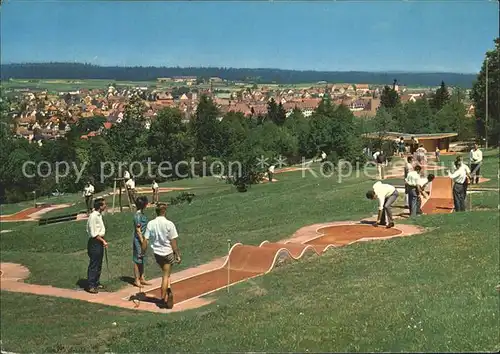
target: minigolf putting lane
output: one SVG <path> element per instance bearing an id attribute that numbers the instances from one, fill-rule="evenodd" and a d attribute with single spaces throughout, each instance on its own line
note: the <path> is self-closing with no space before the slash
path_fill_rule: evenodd
<path id="1" fill-rule="evenodd" d="M 436 177 L 432 182 L 431 196 L 422 207 L 422 211 L 426 214 L 430 214 L 451 213 L 454 208 L 453 196 L 452 191 L 452 180 L 448 177 Z"/>
<path id="2" fill-rule="evenodd" d="M 283 256 L 295 259 L 301 258 L 305 253 L 310 252 L 320 255 L 329 247 L 341 247 L 361 240 L 378 239 L 383 239 L 400 235 L 402 231 L 395 228 L 376 227 L 372 225 L 356 224 L 328 226 L 318 229 L 315 237 L 302 243 L 289 242 L 285 243 L 278 243 L 264 242 L 259 246 L 236 244 L 232 247 L 229 253 L 229 258 L 222 267 L 173 282 L 172 287 L 176 304 L 209 294 L 248 279 L 262 275 L 271 271 L 279 258 Z M 156 288 L 146 292 L 141 300 L 153 302 L 160 297 L 160 289 Z"/>

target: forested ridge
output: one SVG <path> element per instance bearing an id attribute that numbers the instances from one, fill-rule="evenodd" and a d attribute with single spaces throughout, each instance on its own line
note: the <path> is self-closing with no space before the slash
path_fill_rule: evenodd
<path id="1" fill-rule="evenodd" d="M 450 86 L 458 86 L 464 88 L 471 88 L 477 76 L 476 74 L 445 73 L 377 72 L 368 72 L 352 71 L 346 72 L 328 71 L 307 71 L 272 69 L 262 68 L 258 69 L 211 67 L 138 67 L 98 66 L 90 64 L 76 63 L 23 63 L 19 64 L 1 64 L 1 80 L 16 79 L 65 79 L 72 80 L 99 79 L 123 81 L 146 81 L 155 80 L 160 77 L 189 76 L 195 76 L 203 78 L 217 77 L 231 81 L 243 81 L 257 83 L 297 84 L 301 83 L 325 81 L 332 83 L 359 83 L 384 85 L 390 83 L 395 79 L 402 85 L 411 86 L 435 86 L 444 81 Z"/>

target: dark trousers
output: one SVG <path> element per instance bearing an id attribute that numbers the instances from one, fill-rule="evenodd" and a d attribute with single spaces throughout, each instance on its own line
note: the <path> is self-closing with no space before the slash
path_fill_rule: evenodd
<path id="1" fill-rule="evenodd" d="M 458 212 L 465 211 L 465 207 L 466 193 L 464 184 L 454 183 L 453 189 L 453 193 L 454 205 L 455 212 Z"/>
<path id="2" fill-rule="evenodd" d="M 91 211 L 93 207 L 92 203 L 93 199 L 93 198 L 92 194 L 91 196 L 85 196 L 86 207 L 89 212 Z"/>
<path id="3" fill-rule="evenodd" d="M 409 202 L 410 216 L 413 217 L 417 215 L 420 211 L 421 206 L 420 199 L 418 195 L 418 192 L 416 187 L 409 186 L 408 189 L 408 198 Z"/>
<path id="4" fill-rule="evenodd" d="M 268 172 L 268 176 L 269 182 L 272 182 L 273 177 L 273 173 L 272 172 Z"/>
<path id="5" fill-rule="evenodd" d="M 478 183 L 479 183 L 480 168 L 480 164 L 471 164 L 471 184 Z"/>
<path id="6" fill-rule="evenodd" d="M 388 197 L 385 198 L 385 200 L 383 210 L 381 216 L 381 223 L 385 223 L 388 224 L 393 223 L 392 209 L 392 205 L 397 199 L 399 194 L 397 190 L 395 190 L 393 194 Z"/>
<path id="7" fill-rule="evenodd" d="M 88 273 L 88 284 L 89 288 L 96 288 L 100 283 L 99 281 L 101 276 L 102 264 L 104 252 L 104 248 L 103 244 L 94 238 L 89 238 L 87 248 L 89 260 Z"/>

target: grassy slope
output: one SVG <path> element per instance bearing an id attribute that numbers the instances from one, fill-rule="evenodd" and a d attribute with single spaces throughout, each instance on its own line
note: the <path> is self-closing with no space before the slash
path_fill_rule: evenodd
<path id="1" fill-rule="evenodd" d="M 325 255 L 282 266 L 268 275 L 233 287 L 229 295 L 221 291 L 218 303 L 196 311 L 167 315 L 133 312 L 76 301 L 2 292 L 2 338 L 5 348 L 14 351 L 112 351 L 116 352 L 201 351 L 311 351 L 489 351 L 500 349 L 498 333 L 498 294 L 494 288 L 498 281 L 498 214 L 494 212 L 475 212 L 462 214 L 429 216 L 419 220 L 421 225 L 436 229 L 424 235 L 357 245 L 329 251 Z M 24 335 L 29 328 L 30 338 Z"/>
<path id="2" fill-rule="evenodd" d="M 358 245 L 332 251 L 318 259 L 314 257 L 278 268 L 269 275 L 232 288 L 230 298 L 223 293 L 218 303 L 200 310 L 166 316 L 132 312 L 75 301 L 1 292 L 2 339 L 5 349 L 16 351 L 105 351 L 243 351 L 247 350 L 288 351 L 408 351 L 491 350 L 498 347 L 498 294 L 493 290 L 497 282 L 498 248 L 498 212 L 488 212 L 429 216 L 413 221 L 437 229 L 425 235 L 404 239 Z M 352 179 L 339 185 L 333 179 L 302 179 L 300 172 L 277 175 L 280 183 L 253 186 L 246 194 L 232 192 L 230 186 L 211 180 L 192 180 L 194 184 L 208 183 L 212 189 L 202 189 L 193 205 L 172 206 L 168 214 L 178 224 L 184 258 L 182 268 L 199 264 L 226 253 L 226 238 L 254 245 L 265 239 L 276 240 L 286 237 L 304 225 L 331 220 L 358 219 L 374 212 L 375 206 L 364 199 L 364 192 L 371 184 L 370 180 Z M 32 272 L 31 282 L 72 288 L 80 277 L 85 278 L 86 264 L 84 222 L 36 227 L 32 224 L 8 224 L 18 232 L 1 235 L 1 260 L 25 263 Z M 109 285 L 114 289 L 120 286 L 119 275 L 130 275 L 130 214 L 107 215 L 110 243 L 110 260 L 114 278 Z M 497 208 L 498 193 L 477 195 L 484 208 Z M 149 259 L 148 272 L 150 277 L 160 275 Z M 95 339 L 87 340 L 97 329 L 99 333 Z M 25 335 L 28 328 L 32 334 L 28 340 Z M 138 327 L 145 335 L 136 336 Z M 120 325 L 111 327 L 114 320 Z"/>

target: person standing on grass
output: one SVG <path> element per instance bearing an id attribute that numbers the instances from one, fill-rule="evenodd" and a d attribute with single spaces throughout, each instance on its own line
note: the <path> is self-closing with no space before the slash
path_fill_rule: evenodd
<path id="1" fill-rule="evenodd" d="M 419 144 L 419 142 L 417 138 L 413 136 L 414 137 L 411 137 L 410 153 L 413 154 L 415 153 L 418 148 Z"/>
<path id="2" fill-rule="evenodd" d="M 95 193 L 94 187 L 89 180 L 86 185 L 83 192 L 83 197 L 84 195 L 87 211 L 87 215 L 91 215 L 90 214 L 92 211 L 93 205 L 93 201 L 94 191 Z"/>
<path id="3" fill-rule="evenodd" d="M 408 191 L 410 215 L 410 217 L 415 217 L 416 215 L 421 213 L 420 203 L 420 199 L 419 197 L 421 193 L 420 183 L 421 175 L 421 165 L 416 165 L 413 171 L 409 172 L 405 180 L 405 187 Z"/>
<path id="4" fill-rule="evenodd" d="M 384 168 L 386 164 L 386 158 L 384 154 L 384 153 L 379 150 L 377 150 L 373 155 L 373 157 L 376 163 L 377 169 L 378 178 L 379 180 L 383 180 L 385 176 L 384 169 Z"/>
<path id="5" fill-rule="evenodd" d="M 102 213 L 106 208 L 106 204 L 104 198 L 99 198 L 94 201 L 94 209 L 87 221 L 87 233 L 89 237 L 87 246 L 87 250 L 89 259 L 88 274 L 87 276 L 88 280 L 88 292 L 94 294 L 98 294 L 98 289 L 102 289 L 103 287 L 100 283 L 100 279 L 104 252 L 104 248 L 108 247 L 108 242 L 104 239 L 106 230 L 102 218 Z"/>
<path id="6" fill-rule="evenodd" d="M 275 171 L 275 167 L 276 166 L 273 165 L 269 166 L 268 171 L 268 176 L 269 182 L 272 182 L 274 173 Z"/>
<path id="7" fill-rule="evenodd" d="M 399 154 L 400 157 L 403 158 L 406 151 L 405 140 L 404 142 L 404 137 L 400 137 L 398 148 Z"/>
<path id="8" fill-rule="evenodd" d="M 416 158 L 418 163 L 421 164 L 426 164 L 427 161 L 426 156 L 427 151 L 426 150 L 423 145 L 420 145 L 416 151 Z"/>
<path id="9" fill-rule="evenodd" d="M 465 211 L 466 195 L 466 188 L 467 172 L 463 165 L 461 165 L 459 160 L 455 161 L 455 166 L 456 170 L 452 173 L 448 172 L 448 176 L 454 181 L 453 188 L 453 192 L 454 206 L 455 212 L 460 212 Z"/>
<path id="10" fill-rule="evenodd" d="M 479 183 L 480 169 L 481 164 L 483 159 L 483 155 L 481 150 L 479 148 L 477 143 L 475 143 L 473 148 L 470 152 L 470 168 L 472 172 L 471 174 L 471 178 L 470 183 L 472 184 L 476 183 L 477 184 Z"/>
<path id="11" fill-rule="evenodd" d="M 466 177 L 464 185 L 465 194 L 467 195 L 468 186 L 471 182 L 471 170 L 468 165 L 464 163 L 461 156 L 457 156 L 456 159 L 454 166 L 454 171 L 455 171 L 459 168 L 464 168 L 464 169 L 466 173 Z"/>
<path id="12" fill-rule="evenodd" d="M 321 151 L 321 161 L 319 162 L 324 163 L 326 161 L 327 155 L 324 151 Z"/>
<path id="13" fill-rule="evenodd" d="M 142 285 L 150 285 L 150 283 L 146 282 L 144 274 L 144 268 L 146 260 L 145 254 L 147 249 L 147 243 L 143 236 L 145 232 L 148 221 L 147 216 L 143 213 L 148 204 L 148 200 L 146 196 L 139 196 L 135 202 L 137 211 L 134 215 L 133 221 L 134 225 L 133 250 L 133 257 L 135 281 L 134 285 L 138 287 Z"/>
<path id="14" fill-rule="evenodd" d="M 171 289 L 171 282 L 170 277 L 173 264 L 182 262 L 177 241 L 178 235 L 175 224 L 166 218 L 166 214 L 167 204 L 163 203 L 159 203 L 156 208 L 157 217 L 153 220 L 148 222 L 144 235 L 146 243 L 150 243 L 156 261 L 162 270 L 161 300 L 167 309 L 173 308 L 174 302 L 173 293 Z"/>
<path id="15" fill-rule="evenodd" d="M 131 178 L 127 180 L 126 185 L 128 195 L 131 202 L 132 203 L 134 203 L 135 199 L 135 182 L 134 178 Z"/>
<path id="16" fill-rule="evenodd" d="M 156 204 L 159 202 L 159 186 L 155 180 L 154 179 L 152 183 L 152 187 L 153 195 L 152 202 Z"/>
<path id="17" fill-rule="evenodd" d="M 407 161 L 404 168 L 404 179 L 406 180 L 407 177 L 410 172 L 413 171 L 414 168 L 413 163 L 413 155 L 412 157 L 411 155 L 407 157 Z M 405 208 L 409 208 L 409 198 L 408 193 L 409 195 L 409 190 L 405 183 Z"/>
<path id="18" fill-rule="evenodd" d="M 127 170 L 125 170 L 124 173 L 123 177 L 126 183 L 131 177 L 130 176 L 130 174 L 128 170 Z"/>
<path id="19" fill-rule="evenodd" d="M 436 162 L 440 162 L 440 151 L 439 147 L 436 147 L 435 152 L 435 156 Z"/>
<path id="20" fill-rule="evenodd" d="M 377 220 L 374 226 L 382 225 L 386 225 L 386 228 L 390 228 L 394 227 L 392 212 L 392 207 L 393 203 L 397 200 L 399 194 L 397 190 L 394 186 L 377 181 L 373 186 L 372 190 L 368 191 L 366 194 L 367 199 L 373 200 L 378 199 L 379 203 L 378 211 Z"/>

